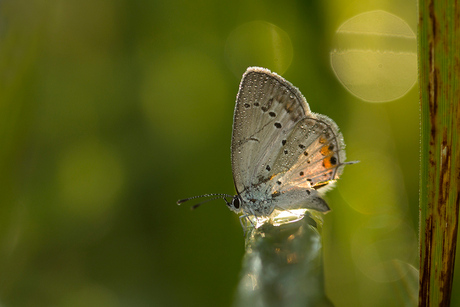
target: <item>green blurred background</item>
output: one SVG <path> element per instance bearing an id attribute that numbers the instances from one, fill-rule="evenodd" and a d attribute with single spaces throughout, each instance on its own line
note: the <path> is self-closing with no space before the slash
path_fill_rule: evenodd
<path id="1" fill-rule="evenodd" d="M 415 63 L 416 1 L 244 1 L 38 0 L 1 0 L 0 13 L 0 306 L 231 306 L 244 251 L 244 236 L 237 217 L 219 200 L 194 211 L 175 205 L 177 199 L 204 193 L 234 193 L 230 163 L 230 143 L 234 103 L 241 76 L 248 66 L 263 66 L 283 75 L 303 92 L 313 111 L 334 118 L 344 134 L 349 160 L 361 160 L 360 164 L 348 166 L 336 188 L 325 196 L 333 212 L 326 214 L 323 233 L 326 292 L 336 306 L 401 306 L 417 299 L 419 116 Z M 454 293 L 454 305 L 460 298 Z M 369 15 L 358 14 L 380 10 Z"/>

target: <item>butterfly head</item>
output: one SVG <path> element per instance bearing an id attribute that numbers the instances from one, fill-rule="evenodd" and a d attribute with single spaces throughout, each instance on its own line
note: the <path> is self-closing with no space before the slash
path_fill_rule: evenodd
<path id="1" fill-rule="evenodd" d="M 242 210 L 242 203 L 243 203 L 241 198 L 239 195 L 235 195 L 230 202 L 226 200 L 226 203 L 230 210 L 231 210 L 236 213 L 240 213 Z"/>

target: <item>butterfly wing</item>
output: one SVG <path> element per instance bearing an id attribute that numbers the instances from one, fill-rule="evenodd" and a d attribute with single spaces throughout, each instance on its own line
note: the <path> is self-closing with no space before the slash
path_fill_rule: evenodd
<path id="1" fill-rule="evenodd" d="M 235 107 L 231 150 L 232 154 L 232 168 L 236 190 L 240 193 L 256 182 L 266 181 L 276 173 L 273 167 L 283 143 L 285 143 L 289 134 L 295 126 L 305 115 L 310 113 L 309 107 L 305 99 L 297 89 L 281 77 L 263 68 L 251 67 L 244 73 L 240 86 Z"/>
<path id="2" fill-rule="evenodd" d="M 326 116 L 311 113 L 306 117 L 299 121 L 291 131 L 284 147 L 279 153 L 274 166 L 275 172 L 281 175 L 277 179 L 281 184 L 282 187 L 289 187 L 300 186 L 302 187 L 320 189 L 329 183 L 335 180 L 341 175 L 344 165 L 345 156 L 344 145 L 342 136 L 334 122 Z"/>
<path id="3" fill-rule="evenodd" d="M 277 174 L 272 180 L 276 180 L 276 184 L 272 185 L 272 194 L 277 195 L 276 201 L 279 207 L 286 209 L 303 208 L 310 208 L 324 212 L 330 210 L 325 201 L 319 196 L 328 189 L 342 173 L 344 165 L 345 155 L 343 139 L 334 122 L 326 116 L 311 113 L 308 117 L 303 119 L 292 129 L 284 149 L 278 155 L 274 167 Z"/>
<path id="4" fill-rule="evenodd" d="M 343 139 L 336 124 L 328 117 L 311 112 L 305 99 L 298 89 L 281 77 L 263 68 L 250 67 L 243 76 L 237 98 L 235 109 L 232 142 L 232 167 L 235 186 L 238 194 L 265 184 L 271 188 L 270 194 L 277 196 L 275 201 L 285 208 L 292 208 L 296 207 L 311 208 L 321 211 L 328 211 L 329 207 L 318 194 L 339 177 L 344 167 L 345 156 Z"/>

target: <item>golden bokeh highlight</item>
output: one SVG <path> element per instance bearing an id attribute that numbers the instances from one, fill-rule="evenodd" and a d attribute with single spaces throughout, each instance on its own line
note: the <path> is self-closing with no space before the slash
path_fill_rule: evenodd
<path id="1" fill-rule="evenodd" d="M 405 21 L 394 15 L 381 10 L 377 10 L 356 15 L 343 23 L 337 30 L 334 39 L 333 49 L 330 53 L 331 66 L 337 78 L 350 93 L 364 101 L 371 102 L 388 102 L 402 97 L 412 88 L 416 81 L 417 73 L 416 35 Z"/>

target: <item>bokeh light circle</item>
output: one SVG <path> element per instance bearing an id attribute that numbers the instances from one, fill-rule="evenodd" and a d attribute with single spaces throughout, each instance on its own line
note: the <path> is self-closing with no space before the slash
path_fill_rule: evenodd
<path id="1" fill-rule="evenodd" d="M 293 47 L 289 35 L 283 30 L 274 24 L 263 21 L 253 21 L 241 25 L 232 31 L 227 39 L 225 47 L 225 55 L 227 63 L 234 74 L 239 78 L 248 66 L 258 66 L 265 67 L 274 71 L 279 74 L 283 74 L 291 64 L 293 56 Z"/>
<path id="2" fill-rule="evenodd" d="M 356 230 L 352 240 L 352 255 L 356 266 L 369 278 L 378 282 L 391 282 L 403 278 L 416 258 L 418 249 L 417 241 L 417 237 L 413 228 L 404 222 L 399 223 L 393 227 L 386 227 L 386 216 L 374 216 L 364 225 Z"/>
<path id="3" fill-rule="evenodd" d="M 388 102 L 404 96 L 413 86 L 417 79 L 417 68 L 416 35 L 405 21 L 398 17 L 382 10 L 363 13 L 355 16 L 346 21 L 337 29 L 330 57 L 331 66 L 337 78 L 350 93 L 367 102 Z"/>
<path id="4" fill-rule="evenodd" d="M 213 59 L 196 50 L 184 49 L 179 52 L 175 52 L 162 57 L 161 61 L 155 61 L 145 67 L 145 76 L 141 88 L 141 104 L 142 110 L 154 133 L 168 137 L 168 142 L 175 143 L 181 146 L 200 146 L 196 141 L 201 139 L 204 143 L 207 136 L 213 132 L 215 128 L 221 124 L 221 119 L 225 114 L 227 107 L 233 100 L 228 93 L 224 77 Z"/>
<path id="5" fill-rule="evenodd" d="M 64 151 L 58 165 L 58 176 L 61 199 L 64 211 L 70 216 L 75 218 L 92 220 L 104 216 L 112 207 L 116 198 L 120 194 L 124 179 L 123 169 L 121 161 L 114 150 L 106 146 L 95 140 L 86 140 L 77 142 Z"/>
<path id="6" fill-rule="evenodd" d="M 404 183 L 401 171 L 399 165 L 386 156 L 376 152 L 360 152 L 360 163 L 354 166 L 354 180 L 343 180 L 338 187 L 342 196 L 346 201 L 348 205 L 358 212 L 368 215 L 379 214 L 386 214 L 400 216 L 401 213 L 407 211 L 407 201 L 404 189 Z M 367 188 L 359 188 L 361 187 L 369 187 Z"/>

